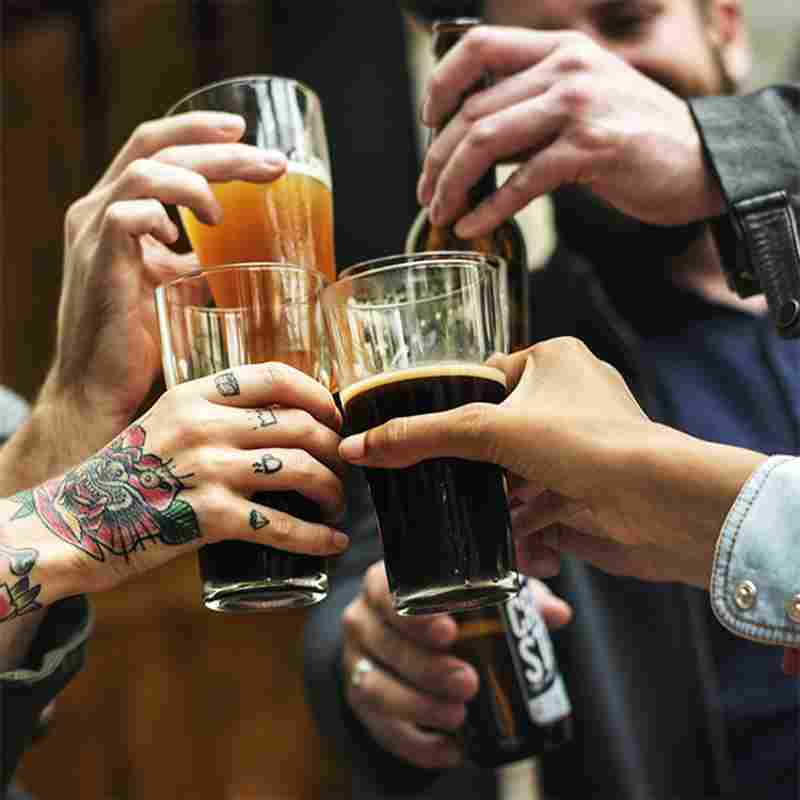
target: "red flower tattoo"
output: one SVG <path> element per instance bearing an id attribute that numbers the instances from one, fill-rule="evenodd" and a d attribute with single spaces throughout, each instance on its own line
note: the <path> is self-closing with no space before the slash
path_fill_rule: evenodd
<path id="1" fill-rule="evenodd" d="M 147 541 L 158 540 L 166 544 L 182 544 L 200 536 L 198 523 L 191 505 L 177 497 L 186 487 L 182 479 L 174 473 L 171 463 L 154 454 L 144 453 L 146 430 L 134 424 L 103 450 L 61 478 L 53 480 L 15 497 L 23 506 L 15 515 L 15 519 L 35 512 L 55 535 L 103 562 L 106 552 L 124 557 L 139 549 L 143 550 Z"/>

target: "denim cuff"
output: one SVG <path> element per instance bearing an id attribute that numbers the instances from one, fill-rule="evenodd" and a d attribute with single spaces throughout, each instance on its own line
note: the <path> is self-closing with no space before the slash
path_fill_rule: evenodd
<path id="1" fill-rule="evenodd" d="M 800 647 L 800 458 L 775 455 L 762 464 L 746 482 L 729 512 L 719 536 L 711 574 L 710 597 L 713 610 L 722 625 L 735 634 L 762 643 L 792 647 Z"/>

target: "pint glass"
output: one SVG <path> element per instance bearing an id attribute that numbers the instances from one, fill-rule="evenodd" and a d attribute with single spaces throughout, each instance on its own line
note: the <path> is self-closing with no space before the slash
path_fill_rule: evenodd
<path id="1" fill-rule="evenodd" d="M 289 161 L 287 173 L 272 183 L 256 184 L 238 180 L 210 185 L 223 210 L 223 221 L 217 225 L 207 225 L 199 221 L 190 209 L 179 208 L 180 215 L 193 249 L 204 267 L 241 262 L 264 261 L 286 263 L 318 270 L 331 280 L 335 276 L 331 171 L 321 106 L 314 92 L 296 80 L 273 76 L 249 76 L 229 79 L 197 89 L 174 105 L 167 115 L 200 110 L 212 110 L 236 113 L 244 117 L 246 125 L 242 143 L 283 151 Z"/>
<path id="2" fill-rule="evenodd" d="M 347 271 L 344 277 L 323 291 L 322 303 L 334 355 L 347 434 L 359 433 L 396 417 L 442 411 L 472 402 L 500 403 L 506 395 L 505 373 L 492 366 L 491 357 L 501 351 L 504 342 L 493 271 L 480 254 L 464 254 L 459 258 L 408 258 L 404 256 L 378 260 Z M 452 611 L 499 603 L 517 592 L 503 471 L 493 465 L 446 458 L 429 460 L 405 469 L 366 469 L 366 473 L 381 531 L 387 573 L 396 611 L 406 615 Z"/>
<path id="3" fill-rule="evenodd" d="M 319 296 L 326 281 L 323 275 L 308 269 L 278 264 L 241 264 L 189 274 L 157 288 L 156 303 L 167 387 L 244 364 L 280 360 L 319 380 L 321 367 Z M 255 612 L 311 605 L 327 596 L 328 580 L 325 558 L 288 553 L 269 546 L 240 541 L 224 541 L 204 546 L 199 552 L 203 604 L 211 610 L 226 612 Z M 319 508 L 298 492 L 261 492 L 254 497 L 259 502 L 311 522 L 323 522 Z M 268 426 L 273 418 L 269 409 L 263 409 L 254 425 Z M 269 473 L 269 464 L 263 463 L 263 472 Z"/>

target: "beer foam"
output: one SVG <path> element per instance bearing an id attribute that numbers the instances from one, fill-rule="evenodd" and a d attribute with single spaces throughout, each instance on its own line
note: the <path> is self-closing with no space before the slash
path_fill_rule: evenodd
<path id="1" fill-rule="evenodd" d="M 364 378 L 341 390 L 340 395 L 341 401 L 344 407 L 353 397 L 377 387 L 389 385 L 398 382 L 434 377 L 447 376 L 481 378 L 497 382 L 505 388 L 507 384 L 506 377 L 502 370 L 482 364 L 454 362 L 445 362 L 390 371 Z"/>
<path id="2" fill-rule="evenodd" d="M 302 174 L 306 176 L 319 181 L 332 191 L 332 181 L 327 169 L 323 163 L 318 159 L 314 159 L 311 163 L 289 160 L 287 166 L 287 174 Z"/>

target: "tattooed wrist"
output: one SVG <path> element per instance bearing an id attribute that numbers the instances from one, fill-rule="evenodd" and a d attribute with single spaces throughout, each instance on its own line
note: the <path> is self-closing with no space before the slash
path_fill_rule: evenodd
<path id="1" fill-rule="evenodd" d="M 201 536 L 198 520 L 191 505 L 179 495 L 188 488 L 185 482 L 191 475 L 177 475 L 171 459 L 165 460 L 157 454 L 145 452 L 146 430 L 140 425 L 133 425 L 101 451 L 63 476 L 13 496 L 11 500 L 20 505 L 11 521 L 35 515 L 52 534 L 101 562 L 109 555 L 129 559 L 131 553 L 145 550 L 148 541 L 169 545 L 185 544 Z"/>

